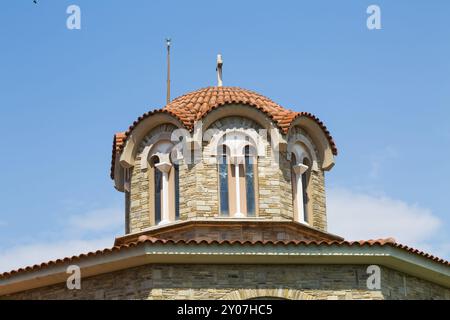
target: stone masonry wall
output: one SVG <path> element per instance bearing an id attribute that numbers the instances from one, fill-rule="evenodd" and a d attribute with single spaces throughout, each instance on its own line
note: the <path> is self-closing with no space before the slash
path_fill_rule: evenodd
<path id="1" fill-rule="evenodd" d="M 131 171 L 130 189 L 129 221 L 128 226 L 129 232 L 133 232 L 145 229 L 151 226 L 150 213 L 150 207 L 153 205 L 150 203 L 149 190 L 149 180 L 148 169 L 141 168 L 141 159 L 144 148 L 150 143 L 151 138 L 160 134 L 169 133 L 173 131 L 176 127 L 169 124 L 163 124 L 153 129 L 149 133 L 141 142 L 137 151 L 134 165 Z"/>
<path id="2" fill-rule="evenodd" d="M 241 299 L 261 297 L 273 297 L 294 299 L 450 299 L 450 289 L 386 268 L 381 268 L 382 277 L 381 290 L 369 290 L 366 286 L 367 274 L 365 265 L 145 265 L 142 266 L 88 278 L 82 279 L 81 290 L 68 290 L 64 283 L 31 290 L 2 297 L 0 299 Z"/>
<path id="3" fill-rule="evenodd" d="M 310 183 L 312 184 L 312 196 L 311 194 L 312 201 L 313 219 L 312 223 L 313 227 L 323 231 L 327 231 L 327 222 L 326 207 L 325 184 L 325 177 L 324 171 L 320 170 L 318 171 L 312 171 Z"/>
<path id="4" fill-rule="evenodd" d="M 200 225 L 180 230 L 179 229 L 164 231 L 152 236 L 156 238 L 175 240 L 185 240 L 194 239 L 198 241 L 204 240 L 209 241 L 235 240 L 238 241 L 277 241 L 281 240 L 285 241 L 290 240 L 297 240 L 310 241 L 314 240 L 319 241 L 324 239 L 319 236 L 304 232 L 299 232 L 299 230 L 293 229 L 286 226 L 274 226 L 266 225 L 262 226 L 257 224 L 255 225 L 226 225 L 222 226 L 218 225 L 208 226 L 204 226 Z"/>
<path id="5" fill-rule="evenodd" d="M 287 157 L 287 152 L 281 152 L 279 164 L 273 163 L 271 146 L 266 139 L 267 144 L 265 156 L 258 157 L 257 164 L 258 169 L 256 175 L 258 179 L 257 198 L 259 210 L 256 216 L 271 220 L 293 220 L 293 208 L 290 161 Z M 180 219 L 184 220 L 192 218 L 213 218 L 219 216 L 219 193 L 217 164 L 204 161 L 193 164 L 186 164 L 182 161 L 180 165 Z M 144 148 L 149 145 L 152 137 L 162 133 L 169 133 L 176 128 L 171 125 L 161 125 L 152 130 L 142 141 L 137 152 L 134 166 L 131 172 L 131 184 L 127 230 L 130 233 L 141 231 L 152 226 L 151 210 L 153 198 L 150 194 L 149 168 L 141 168 L 141 160 Z M 326 212 L 325 201 L 324 172 L 320 169 L 312 171 L 310 181 L 310 197 L 312 213 L 310 224 L 319 230 L 326 231 Z M 248 119 L 229 117 L 217 121 L 210 127 L 222 132 L 235 128 L 254 129 L 257 133 L 260 128 L 256 123 Z M 207 142 L 204 142 L 202 152 L 204 159 L 210 159 L 212 155 Z M 299 129 L 293 132 L 298 135 L 302 135 L 312 145 L 312 139 L 304 132 Z M 322 165 L 318 162 L 318 168 Z M 313 152 L 318 153 L 314 148 Z"/>
<path id="6" fill-rule="evenodd" d="M 142 171 L 140 164 L 140 155 L 138 155 L 131 173 L 131 177 L 129 217 L 129 222 L 128 224 L 130 232 L 135 232 L 147 228 L 151 226 L 149 213 L 150 207 L 148 194 L 149 186 L 149 182 L 148 175 L 147 171 Z"/>
<path id="7" fill-rule="evenodd" d="M 191 210 L 190 217 L 210 218 L 215 217 L 219 215 L 219 200 L 218 177 L 218 173 L 217 164 L 213 163 L 209 163 L 206 161 L 201 161 L 195 165 L 195 178 L 196 182 L 195 189 L 195 196 L 196 200 L 194 205 Z M 203 142 L 203 149 L 207 143 Z"/>

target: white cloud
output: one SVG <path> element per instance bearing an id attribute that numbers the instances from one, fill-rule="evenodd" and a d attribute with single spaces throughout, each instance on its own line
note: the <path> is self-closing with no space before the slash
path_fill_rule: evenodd
<path id="1" fill-rule="evenodd" d="M 123 221 L 123 214 L 122 210 L 115 208 L 104 208 L 87 212 L 83 214 L 71 216 L 69 219 L 69 227 L 75 230 L 80 231 L 101 231 L 106 230 L 120 226 Z"/>
<path id="2" fill-rule="evenodd" d="M 0 251 L 0 272 L 8 271 L 27 266 L 37 264 L 51 260 L 77 255 L 113 246 L 114 239 L 122 228 L 123 220 L 123 215 L 122 210 L 115 208 L 104 208 L 87 212 L 82 214 L 71 216 L 64 225 L 55 232 L 46 233 L 37 235 L 33 240 L 10 247 Z"/>
<path id="3" fill-rule="evenodd" d="M 330 232 L 343 236 L 347 240 L 360 240 L 375 239 L 393 237 L 398 242 L 424 250 L 428 250 L 435 254 L 439 253 L 446 254 L 444 246 L 433 246 L 433 239 L 438 233 L 443 223 L 429 209 L 421 207 L 415 204 L 409 204 L 403 201 L 383 196 L 376 196 L 352 191 L 345 189 L 332 189 L 328 190 L 327 199 L 327 203 L 328 227 Z"/>
<path id="4" fill-rule="evenodd" d="M 385 164 L 385 163 L 398 157 L 398 153 L 397 153 L 396 149 L 391 146 L 386 146 L 386 147 L 382 149 L 379 153 L 371 155 L 369 160 L 370 166 L 369 174 L 369 178 L 373 179 L 377 179 L 379 178 L 382 171 L 381 169 Z"/>

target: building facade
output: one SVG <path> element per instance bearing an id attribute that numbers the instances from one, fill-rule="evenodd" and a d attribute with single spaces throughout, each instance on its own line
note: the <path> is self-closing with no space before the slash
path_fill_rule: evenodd
<path id="1" fill-rule="evenodd" d="M 114 135 L 111 174 L 115 188 L 125 195 L 125 234 L 117 238 L 112 248 L 0 274 L 0 298 L 11 299 L 242 299 L 265 298 L 306 299 L 450 299 L 450 262 L 397 243 L 392 239 L 348 241 L 327 231 L 325 173 L 333 168 L 337 151 L 334 141 L 324 124 L 311 113 L 289 111 L 261 94 L 240 88 L 219 86 L 201 89 L 176 98 L 163 108 L 146 113 L 137 119 L 126 131 Z M 70 290 L 67 285 L 67 267 L 76 265 L 81 273 L 81 288 Z"/>

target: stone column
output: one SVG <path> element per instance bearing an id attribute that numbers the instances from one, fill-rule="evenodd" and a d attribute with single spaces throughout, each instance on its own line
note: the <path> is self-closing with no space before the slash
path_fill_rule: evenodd
<path id="1" fill-rule="evenodd" d="M 159 225 L 166 224 L 170 222 L 169 215 L 169 173 L 171 169 L 172 166 L 173 165 L 167 162 L 161 162 L 163 163 L 159 163 L 155 164 L 155 167 L 162 172 L 163 176 L 162 187 L 163 200 L 162 201 L 162 216 Z"/>
<path id="2" fill-rule="evenodd" d="M 304 223 L 307 224 L 305 217 L 303 198 L 303 189 L 304 187 L 302 183 L 302 176 L 307 170 L 308 168 L 309 167 L 303 164 L 298 164 L 293 166 L 293 169 L 295 173 L 296 177 L 296 191 L 297 209 L 298 213 L 297 211 L 298 222 Z"/>
<path id="3" fill-rule="evenodd" d="M 236 217 L 241 218 L 246 216 L 241 212 L 241 197 L 239 173 L 239 166 L 244 163 L 245 159 L 244 156 L 242 156 L 238 155 L 238 156 L 231 157 L 232 163 L 235 167 L 235 186 L 236 194 L 235 198 L 236 204 L 236 212 L 234 213 L 234 217 Z"/>

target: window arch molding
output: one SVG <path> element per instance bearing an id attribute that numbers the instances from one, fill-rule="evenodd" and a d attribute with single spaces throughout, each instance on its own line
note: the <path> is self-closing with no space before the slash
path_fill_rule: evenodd
<path id="1" fill-rule="evenodd" d="M 311 174 L 313 163 L 311 153 L 306 147 L 305 145 L 300 142 L 296 142 L 289 150 L 288 155 L 290 156 L 291 168 L 292 197 L 293 203 L 293 217 L 295 221 L 302 223 L 308 224 L 312 221 L 311 213 L 312 215 L 311 192 Z"/>
<path id="2" fill-rule="evenodd" d="M 330 170 L 334 165 L 335 161 L 334 156 L 330 142 L 326 135 L 324 131 L 317 122 L 307 117 L 297 117 L 291 124 L 288 134 L 291 137 L 297 133 L 298 129 L 306 131 L 316 147 L 317 147 L 317 151 L 320 157 L 322 170 Z"/>
<path id="3" fill-rule="evenodd" d="M 292 153 L 293 155 L 294 153 L 297 164 L 303 163 L 304 159 L 309 159 L 307 160 L 311 162 L 312 157 L 310 152 L 309 151 L 306 147 L 306 146 L 299 142 L 296 142 L 288 152 L 289 156 L 290 154 L 291 156 L 290 160 L 292 160 Z"/>
<path id="4" fill-rule="evenodd" d="M 258 144 L 261 138 L 254 129 L 230 129 L 221 132 L 215 136 L 211 142 L 211 150 L 218 165 L 218 169 L 219 207 L 221 216 L 230 216 L 239 218 L 256 216 L 258 211 L 257 184 L 258 184 L 257 173 Z"/>
<path id="5" fill-rule="evenodd" d="M 296 133 L 289 137 L 287 149 L 287 160 L 291 161 L 291 155 L 296 154 L 297 159 L 300 159 L 301 155 L 303 152 L 307 154 L 312 164 L 311 170 L 316 171 L 320 170 L 318 164 L 319 160 L 316 153 L 313 144 L 305 136 L 300 133 Z M 301 151 L 299 148 L 300 145 Z"/>
<path id="6" fill-rule="evenodd" d="M 173 130 L 167 130 L 151 136 L 151 137 L 145 144 L 141 153 L 140 166 L 141 170 L 144 171 L 148 168 L 149 160 L 151 156 L 155 146 L 162 141 L 168 141 L 172 144 L 172 148 L 171 152 L 172 158 L 178 160 L 182 159 L 182 150 L 181 145 L 174 144 L 172 140 L 173 136 Z"/>
<path id="7" fill-rule="evenodd" d="M 142 141 L 147 137 L 151 135 L 149 133 L 153 132 L 162 126 L 172 126 L 175 128 L 184 128 L 183 123 L 177 118 L 170 114 L 166 113 L 162 111 L 157 111 L 150 114 L 143 119 L 129 132 L 122 152 L 119 159 L 121 166 L 125 168 L 134 166 L 136 155 L 139 151 L 140 146 L 142 145 Z"/>
<path id="8" fill-rule="evenodd" d="M 206 130 L 213 126 L 217 121 L 221 121 L 224 119 L 234 117 L 236 118 L 247 119 L 255 123 L 260 127 L 269 130 L 276 127 L 272 119 L 267 116 L 264 112 L 248 105 L 242 104 L 227 104 L 213 110 L 208 113 L 201 119 L 203 126 L 203 130 Z M 276 133 L 281 135 L 278 131 Z"/>
<path id="9" fill-rule="evenodd" d="M 160 225 L 169 223 L 179 219 L 179 164 L 173 161 L 174 149 L 174 143 L 166 139 L 162 139 L 151 145 L 146 154 L 146 162 L 148 166 L 149 192 L 149 212 L 151 225 Z M 158 137 L 162 138 L 163 134 Z"/>
<path id="10" fill-rule="evenodd" d="M 157 142 L 153 144 L 149 150 L 147 158 L 150 159 L 155 156 L 159 157 L 160 161 L 171 162 L 170 157 L 170 153 L 172 152 L 174 145 L 170 140 L 164 139 L 162 139 Z"/>
<path id="11" fill-rule="evenodd" d="M 210 140 L 206 153 L 215 158 L 221 154 L 221 146 L 225 144 L 230 150 L 231 156 L 237 155 L 238 156 L 244 154 L 244 148 L 248 145 L 252 147 L 256 152 L 255 156 L 263 156 L 266 154 L 266 150 L 268 143 L 264 138 L 260 136 L 256 130 L 252 128 L 231 128 L 233 129 L 220 130 L 216 129 Z M 236 136 L 238 142 L 233 141 Z"/>

